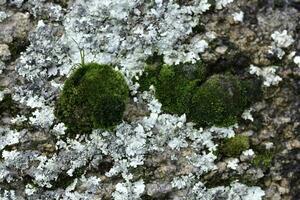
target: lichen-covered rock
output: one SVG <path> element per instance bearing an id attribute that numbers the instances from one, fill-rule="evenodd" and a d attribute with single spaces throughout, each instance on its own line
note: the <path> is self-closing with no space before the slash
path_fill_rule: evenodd
<path id="1" fill-rule="evenodd" d="M 299 199 L 299 158 L 298 154 L 299 142 L 299 69 L 299 0 L 278 0 L 274 1 L 258 0 L 175 0 L 171 1 L 157 0 L 153 1 L 143 0 L 88 0 L 0 0 L 0 46 L 4 44 L 0 58 L 0 199 L 84 199 L 120 199 L 124 200 L 153 199 L 225 199 L 230 200 Z M 54 115 L 55 105 L 59 100 L 76 67 L 83 57 L 87 64 L 93 62 L 114 66 L 126 82 L 128 103 L 122 119 L 111 128 L 92 129 L 93 123 L 89 123 L 89 134 L 78 134 L 80 130 L 76 125 L 65 123 Z M 96 123 L 102 122 L 103 116 L 121 117 L 114 112 L 102 112 L 104 106 L 106 110 L 116 109 L 120 102 L 114 98 L 105 98 L 87 108 L 75 107 L 81 117 L 69 116 L 78 126 L 91 109 Z M 213 115 L 196 115 L 198 121 L 191 119 L 191 113 L 196 111 Z M 82 98 L 83 103 L 92 102 L 97 98 Z M 102 82 L 95 78 L 91 88 Z M 213 108 L 208 103 L 220 103 Z M 192 106 L 193 96 L 198 103 Z M 234 124 L 226 128 L 216 126 Z M 196 95 L 203 96 L 201 102 Z M 110 88 L 109 96 L 115 90 Z M 216 115 L 222 110 L 228 112 Z"/>

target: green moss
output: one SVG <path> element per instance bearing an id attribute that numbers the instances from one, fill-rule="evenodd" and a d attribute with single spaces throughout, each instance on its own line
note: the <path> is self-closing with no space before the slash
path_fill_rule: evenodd
<path id="1" fill-rule="evenodd" d="M 227 126 L 232 125 L 237 122 L 237 118 L 244 110 L 247 106 L 247 97 L 243 95 L 243 91 L 240 80 L 236 76 L 230 75 L 214 75 L 209 78 L 206 82 L 196 89 L 195 94 L 193 95 L 191 107 L 193 111 L 190 115 L 191 119 L 201 125 L 212 125 Z"/>
<path id="2" fill-rule="evenodd" d="M 225 74 L 216 74 L 209 76 L 209 71 L 203 63 L 189 64 L 182 64 L 173 66 L 160 64 L 156 64 L 148 65 L 139 80 L 140 88 L 141 91 L 149 90 L 150 85 L 155 85 L 155 96 L 162 104 L 162 108 L 165 112 L 180 115 L 186 113 L 188 118 L 200 126 L 208 126 L 212 125 L 223 126 L 227 126 L 232 125 L 237 122 L 243 111 L 261 96 L 261 91 L 258 83 L 250 79 L 248 80 L 242 80 L 228 72 Z"/>
<path id="3" fill-rule="evenodd" d="M 219 154 L 229 157 L 235 157 L 239 156 L 242 152 L 243 151 L 244 151 L 250 148 L 249 139 L 247 136 L 239 135 L 238 135 L 236 136 L 225 140 L 225 141 L 221 146 L 219 150 Z"/>
<path id="4" fill-rule="evenodd" d="M 162 103 L 162 109 L 166 112 L 177 114 L 181 115 L 185 113 L 188 114 L 190 113 L 190 108 L 193 91 L 197 86 L 205 78 L 204 71 L 201 64 L 195 65 L 181 65 L 175 66 L 163 65 L 160 71 L 157 82 L 155 86 L 156 90 L 155 94 L 157 99 Z"/>
<path id="5" fill-rule="evenodd" d="M 147 65 L 142 75 L 139 79 L 140 80 L 134 80 L 134 82 L 138 82 L 140 86 L 139 89 L 141 91 L 148 91 L 150 86 L 153 85 L 157 85 L 157 78 L 159 74 L 160 68 L 154 65 Z"/>
<path id="6" fill-rule="evenodd" d="M 126 102 L 128 99 L 129 89 L 121 73 L 114 70 L 112 66 L 104 65 L 100 65 L 96 63 L 90 63 L 82 65 L 72 73 L 70 77 L 65 82 L 63 90 L 57 102 L 55 112 L 56 117 L 65 123 L 69 131 L 76 133 L 90 132 L 94 128 L 101 128 L 108 129 L 112 128 L 117 124 L 121 122 Z"/>
<path id="7" fill-rule="evenodd" d="M 184 114 L 182 113 L 188 112 L 188 106 L 189 104 L 192 86 L 189 82 L 188 80 L 183 77 L 178 76 L 178 74 L 175 74 L 175 71 L 173 67 L 174 66 L 164 65 L 160 71 L 157 83 L 155 86 L 156 90 L 155 94 L 158 100 L 162 103 L 162 107 L 164 111 L 171 113 Z"/>
<path id="8" fill-rule="evenodd" d="M 269 168 L 272 163 L 272 161 L 274 156 L 274 152 L 270 151 L 271 150 L 267 150 L 263 152 L 256 155 L 255 156 L 253 160 L 252 159 L 252 164 L 256 167 Z"/>

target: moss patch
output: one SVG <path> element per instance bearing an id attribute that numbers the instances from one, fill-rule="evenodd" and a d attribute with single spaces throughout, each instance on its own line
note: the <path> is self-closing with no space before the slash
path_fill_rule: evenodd
<path id="1" fill-rule="evenodd" d="M 151 85 L 157 85 L 157 78 L 159 74 L 160 68 L 159 66 L 151 65 L 146 65 L 145 69 L 143 73 L 139 79 L 139 80 L 134 79 L 133 81 L 136 82 L 138 82 L 140 86 L 139 89 L 141 91 L 147 91 Z"/>
<path id="2" fill-rule="evenodd" d="M 180 115 L 185 113 L 189 113 L 189 107 L 191 103 L 192 92 L 196 85 L 196 81 L 191 81 L 182 73 L 176 73 L 174 67 L 168 65 L 164 65 L 160 71 L 157 82 L 156 87 L 156 96 L 158 100 L 162 103 L 162 107 L 164 111 L 171 113 L 179 114 Z"/>
<path id="3" fill-rule="evenodd" d="M 203 63 L 189 64 L 183 64 L 172 66 L 163 64 L 152 59 L 152 64 L 147 65 L 143 74 L 138 81 L 140 85 L 140 91 L 147 91 L 151 85 L 155 85 L 155 96 L 162 104 L 162 108 L 165 112 L 180 115 L 185 113 L 190 120 L 201 126 L 209 126 L 213 125 L 222 126 L 227 126 L 232 125 L 237 122 L 239 117 L 246 108 L 250 106 L 253 101 L 257 100 L 261 93 L 259 83 L 257 83 L 251 79 L 246 80 L 242 80 L 229 72 L 222 74 L 217 74 L 209 75 L 211 73 Z"/>
<path id="4" fill-rule="evenodd" d="M 125 105 L 128 99 L 129 89 L 125 80 L 121 73 L 114 70 L 112 66 L 104 65 L 100 65 L 96 63 L 91 63 L 82 65 L 72 73 L 70 77 L 65 82 L 63 90 L 57 102 L 55 112 L 56 117 L 65 123 L 69 131 L 76 133 L 90 132 L 94 128 L 99 128 L 110 129 L 122 121 L 123 113 L 125 109 Z"/>
<path id="5" fill-rule="evenodd" d="M 225 140 L 225 141 L 221 146 L 218 153 L 225 156 L 230 157 L 235 157 L 239 156 L 242 152 L 250 148 L 249 139 L 247 136 L 239 135 L 236 136 Z"/>
<path id="6" fill-rule="evenodd" d="M 241 85 L 241 81 L 235 76 L 229 74 L 227 75 L 214 75 L 209 78 L 205 83 L 195 90 L 192 100 L 191 109 L 192 107 L 193 112 L 191 112 L 191 119 L 201 125 L 211 125 L 228 126 L 233 124 L 237 122 L 237 118 L 244 110 L 247 106 L 247 97 L 243 95 L 243 90 Z"/>
<path id="7" fill-rule="evenodd" d="M 261 167 L 265 169 L 269 168 L 272 163 L 273 158 L 275 154 L 273 151 L 267 150 L 265 151 L 260 153 L 256 155 L 252 161 L 252 164 L 256 167 Z"/>
<path id="8" fill-rule="evenodd" d="M 193 64 L 188 64 L 172 66 L 163 64 L 160 62 L 155 62 L 157 63 L 147 65 L 143 74 L 138 81 L 140 85 L 140 90 L 144 91 L 148 90 L 151 85 L 154 85 L 156 90 L 155 96 L 162 104 L 162 109 L 166 112 L 180 115 L 185 113 L 189 113 L 189 105 L 190 107 L 193 91 L 196 86 L 203 82 L 206 77 L 206 68 L 201 63 Z"/>

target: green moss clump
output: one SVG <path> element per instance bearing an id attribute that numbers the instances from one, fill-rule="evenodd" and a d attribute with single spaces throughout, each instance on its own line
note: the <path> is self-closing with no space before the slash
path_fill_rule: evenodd
<path id="1" fill-rule="evenodd" d="M 168 65 L 164 65 L 160 71 L 157 82 L 155 86 L 156 90 L 155 94 L 158 100 L 162 103 L 162 107 L 164 111 L 171 113 L 175 113 L 180 115 L 184 113 L 189 113 L 189 108 L 192 91 L 195 85 L 194 83 L 182 75 L 178 73 L 176 73 L 174 67 Z"/>
<path id="2" fill-rule="evenodd" d="M 173 66 L 167 65 L 162 65 L 160 69 L 158 77 L 155 86 L 154 84 L 156 90 L 155 95 L 158 100 L 162 103 L 162 109 L 166 112 L 180 115 L 185 113 L 188 114 L 190 113 L 190 109 L 191 101 L 193 95 L 193 91 L 206 77 L 206 72 L 205 67 L 200 63 L 195 64 L 185 64 Z"/>
<path id="3" fill-rule="evenodd" d="M 225 75 L 219 74 L 211 76 L 205 83 L 203 83 L 200 87 L 196 89 L 195 94 L 193 95 L 191 107 L 193 111 L 190 115 L 191 119 L 196 122 L 200 125 L 210 125 L 227 126 L 232 125 L 237 122 L 237 118 L 244 110 L 248 106 L 249 102 L 247 97 L 244 92 L 241 82 L 237 77 L 230 74 Z"/>
<path id="4" fill-rule="evenodd" d="M 269 168 L 272 162 L 274 156 L 274 152 L 270 151 L 271 150 L 267 150 L 264 152 L 260 153 L 256 155 L 255 156 L 253 160 L 252 159 L 252 164 L 256 167 L 261 167 L 266 169 Z"/>
<path id="5" fill-rule="evenodd" d="M 250 148 L 249 139 L 247 136 L 239 135 L 236 136 L 225 140 L 225 141 L 221 146 L 219 150 L 219 153 L 222 155 L 229 157 L 235 157 L 239 156 L 242 152 Z"/>
<path id="6" fill-rule="evenodd" d="M 210 73 L 207 67 L 203 63 L 189 64 L 183 64 L 172 66 L 153 62 L 155 63 L 147 65 L 143 74 L 138 81 L 140 85 L 140 90 L 143 91 L 149 90 L 150 85 L 154 85 L 156 98 L 162 103 L 162 108 L 165 112 L 180 115 L 185 113 L 190 120 L 201 126 L 209 126 L 213 125 L 222 126 L 229 126 L 235 124 L 244 110 L 248 107 L 261 96 L 261 91 L 258 83 L 250 79 L 246 80 L 242 80 L 229 72 L 225 74 L 216 74 L 209 76 Z"/>
<path id="7" fill-rule="evenodd" d="M 56 104 L 55 114 L 58 119 L 65 123 L 71 133 L 82 133 L 89 132 L 94 128 L 99 128 L 110 129 L 122 121 L 123 113 L 125 109 L 125 105 L 128 99 L 129 93 L 129 88 L 124 78 L 121 73 L 116 71 L 110 65 L 102 65 L 95 63 L 91 63 L 87 64 L 84 64 L 74 71 L 71 75 L 65 82 L 63 90 Z"/>
<path id="8" fill-rule="evenodd" d="M 147 65 L 143 73 L 139 79 L 140 80 L 133 80 L 134 82 L 138 82 L 140 86 L 139 89 L 141 91 L 147 91 L 151 85 L 157 85 L 157 78 L 159 74 L 160 68 L 154 65 Z"/>

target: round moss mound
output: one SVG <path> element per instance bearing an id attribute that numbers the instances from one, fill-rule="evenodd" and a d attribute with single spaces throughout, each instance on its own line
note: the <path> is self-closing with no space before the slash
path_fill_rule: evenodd
<path id="1" fill-rule="evenodd" d="M 221 74 L 211 76 L 205 83 L 195 90 L 195 94 L 193 95 L 191 107 L 192 111 L 190 114 L 191 119 L 201 125 L 211 125 L 228 126 L 233 124 L 237 122 L 237 118 L 244 110 L 247 106 L 248 102 L 248 98 L 244 95 L 244 91 L 240 80 L 235 76 L 229 74 L 225 75 Z"/>
<path id="2" fill-rule="evenodd" d="M 129 91 L 128 85 L 121 73 L 116 71 L 110 65 L 102 65 L 95 63 L 88 63 L 81 66 L 72 73 L 70 77 L 66 80 L 61 94 L 57 102 L 55 112 L 56 117 L 63 122 L 64 122 L 70 132 L 79 133 L 84 133 L 89 132 L 94 128 L 110 129 L 122 121 L 123 114 L 125 109 L 125 105 L 128 99 Z"/>

